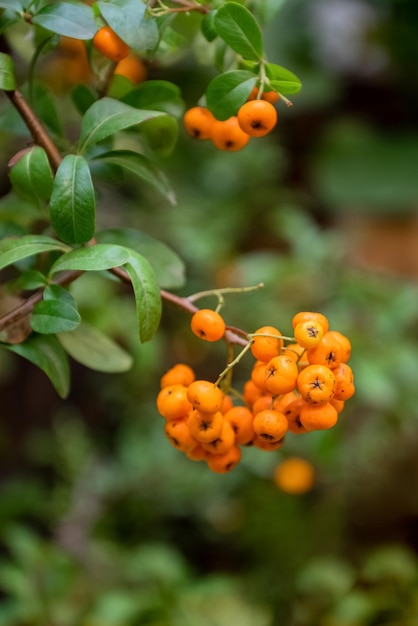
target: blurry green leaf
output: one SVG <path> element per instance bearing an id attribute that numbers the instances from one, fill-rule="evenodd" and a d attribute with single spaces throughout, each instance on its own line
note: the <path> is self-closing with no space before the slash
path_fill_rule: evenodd
<path id="1" fill-rule="evenodd" d="M 162 310 L 160 291 L 154 272 L 149 262 L 140 254 L 130 250 L 130 257 L 128 262 L 123 266 L 129 275 L 135 296 L 139 335 L 141 343 L 148 341 L 154 336 L 159 326 Z"/>
<path id="2" fill-rule="evenodd" d="M 355 580 L 355 573 L 351 566 L 342 561 L 329 558 L 318 558 L 306 564 L 300 573 L 297 582 L 297 589 L 299 593 L 315 596 L 325 596 L 326 598 L 335 599 L 342 597 L 350 590 Z"/>
<path id="3" fill-rule="evenodd" d="M 76 85 L 71 94 L 72 100 L 76 108 L 80 114 L 84 115 L 88 108 L 93 105 L 97 98 L 93 92 L 87 86 L 82 84 Z"/>
<path id="4" fill-rule="evenodd" d="M 256 12 L 259 19 L 262 25 L 268 25 L 279 11 L 285 3 L 285 0 L 264 0 L 261 2 L 257 3 Z"/>
<path id="5" fill-rule="evenodd" d="M 48 299 L 39 302 L 35 305 L 30 319 L 30 323 L 33 330 L 42 334 L 52 334 L 74 330 L 79 324 L 81 320 L 79 313 L 72 305 L 65 301 L 54 299 Z"/>
<path id="6" fill-rule="evenodd" d="M 218 35 L 215 24 L 215 18 L 217 11 L 216 9 L 210 11 L 204 15 L 201 21 L 201 30 L 203 35 L 208 42 L 214 41 Z"/>
<path id="7" fill-rule="evenodd" d="M 50 209 L 51 223 L 56 232 L 58 237 L 70 243 L 80 244 L 85 243 L 91 239 L 94 233 L 95 223 L 95 195 L 88 164 L 83 156 L 70 154 L 63 159 L 56 173 L 50 203 Z"/>
<path id="8" fill-rule="evenodd" d="M 4 33 L 9 29 L 11 25 L 15 24 L 20 18 L 18 14 L 13 10 L 9 10 L 7 9 L 0 13 L 0 34 Z"/>
<path id="9" fill-rule="evenodd" d="M 219 75 L 210 81 L 206 91 L 206 99 L 208 107 L 216 118 L 220 120 L 225 120 L 234 115 L 236 115 L 238 110 L 247 99 L 252 89 L 256 84 L 257 80 L 257 76 L 250 72 L 245 70 L 233 70 Z"/>
<path id="10" fill-rule="evenodd" d="M 138 612 L 138 602 L 136 596 L 126 591 L 114 589 L 102 595 L 97 600 L 93 612 L 94 620 L 105 626 L 116 626 L 117 624 L 132 623 Z"/>
<path id="11" fill-rule="evenodd" d="M 185 266 L 182 259 L 166 245 L 147 234 L 133 229 L 122 228 L 120 229 L 111 229 L 100 231 L 95 235 L 99 243 L 113 243 L 127 247 L 143 255 L 149 262 L 153 268 L 160 287 L 165 288 L 181 287 L 185 281 Z"/>
<path id="12" fill-rule="evenodd" d="M 138 109 L 144 109 L 162 111 L 174 116 L 184 109 L 184 104 L 179 87 L 172 82 L 161 80 L 147 80 L 131 90 L 122 98 L 124 102 Z"/>
<path id="13" fill-rule="evenodd" d="M 152 186 L 169 200 L 171 204 L 175 204 L 176 200 L 172 189 L 169 182 L 161 170 L 160 170 L 146 157 L 141 154 L 127 150 L 116 150 L 97 155 L 94 159 L 118 165 Z"/>
<path id="14" fill-rule="evenodd" d="M 82 321 L 79 326 L 71 332 L 59 333 L 58 340 L 71 357 L 85 366 L 97 371 L 113 373 L 118 373 L 126 371 L 131 368 L 133 360 L 131 356 L 110 338 L 97 329 Z"/>
<path id="15" fill-rule="evenodd" d="M 9 350 L 25 358 L 40 368 L 48 376 L 59 395 L 64 398 L 68 395 L 70 374 L 69 369 L 68 359 L 64 350 L 56 338 L 57 337 L 46 335 L 39 335 L 37 336 L 31 335 L 24 343 L 4 346 Z"/>
<path id="16" fill-rule="evenodd" d="M 0 7 L 13 10 L 17 12 L 21 12 L 23 9 L 23 4 L 24 3 L 19 0 L 0 0 Z"/>
<path id="17" fill-rule="evenodd" d="M 105 270 L 120 266 L 127 262 L 130 257 L 130 251 L 122 246 L 107 244 L 99 244 L 74 250 L 63 255 L 54 263 L 50 270 L 50 275 L 62 271 L 69 270 L 92 271 L 98 271 Z"/>
<path id="18" fill-rule="evenodd" d="M 22 259 L 44 252 L 48 252 L 54 250 L 59 250 L 66 251 L 70 248 L 61 242 L 46 236 L 40 235 L 27 235 L 17 238 L 9 238 L 3 239 L 0 243 L 0 269 L 1 269 Z"/>
<path id="19" fill-rule="evenodd" d="M 43 287 L 47 284 L 47 279 L 40 271 L 30 269 L 24 272 L 15 283 L 18 288 L 22 290 L 33 290 L 38 288 Z"/>
<path id="20" fill-rule="evenodd" d="M 141 124 L 155 117 L 163 116 L 165 114 L 157 111 L 141 110 L 136 109 L 117 100 L 106 97 L 97 101 L 88 109 L 83 117 L 78 149 L 79 153 L 83 152 L 90 146 L 124 129 Z"/>
<path id="21" fill-rule="evenodd" d="M 227 2 L 219 8 L 214 19 L 214 25 L 220 37 L 237 53 L 241 55 L 244 59 L 255 60 L 261 60 L 263 56 L 263 42 L 260 28 L 255 18 L 249 10 L 242 5 L 235 2 Z"/>
<path id="22" fill-rule="evenodd" d="M 135 50 L 141 50 L 141 43 L 138 34 L 143 20 L 146 4 L 132 0 L 113 0 L 113 2 L 97 2 L 97 6 L 107 23 L 118 35 L 124 41 Z"/>
<path id="23" fill-rule="evenodd" d="M 36 200 L 41 206 L 44 201 L 48 200 L 51 194 L 53 185 L 53 174 L 46 153 L 43 148 L 34 145 L 31 149 L 25 150 L 23 154 L 10 170 L 9 176 L 12 184 L 15 188 L 23 197 Z"/>
<path id="24" fill-rule="evenodd" d="M 14 72 L 14 66 L 12 58 L 8 55 L 4 53 L 0 52 L 0 89 L 7 91 L 13 91 L 16 87 Z"/>
<path id="25" fill-rule="evenodd" d="M 302 87 L 301 82 L 295 74 L 285 68 L 275 64 L 267 63 L 265 67 L 267 76 L 269 79 L 270 84 L 272 88 L 284 94 L 291 94 L 298 93 Z"/>
<path id="26" fill-rule="evenodd" d="M 358 626 L 361 624 L 369 624 L 374 622 L 374 618 L 379 617 L 379 608 L 374 601 L 373 596 L 362 590 L 353 590 L 338 602 L 331 612 L 330 620 L 330 624 L 336 623 L 340 626 Z"/>
<path id="27" fill-rule="evenodd" d="M 93 9 L 80 2 L 76 3 L 62 2 L 55 4 L 49 4 L 44 7 L 32 17 L 32 22 L 52 32 L 77 39 L 87 40 L 92 38 L 98 29 L 94 19 Z"/>
<path id="28" fill-rule="evenodd" d="M 54 284 L 50 284 L 45 287 L 43 294 L 43 300 L 60 300 L 70 305 L 74 308 L 76 308 L 76 302 L 74 298 L 70 292 L 66 288 L 59 285 Z"/>
<path id="29" fill-rule="evenodd" d="M 370 554 L 366 561 L 362 570 L 362 579 L 370 583 L 384 583 L 389 581 L 393 581 L 402 584 L 410 584 L 418 582 L 418 563 L 415 554 L 404 546 L 400 545 L 395 545 L 391 546 L 385 546 L 376 550 Z"/>
<path id="30" fill-rule="evenodd" d="M 154 117 L 144 122 L 141 126 L 140 131 L 145 137 L 150 148 L 155 151 L 164 156 L 166 156 L 170 154 L 176 142 L 178 135 L 178 122 L 174 117 L 168 116 L 164 116 L 163 113 L 161 117 Z"/>

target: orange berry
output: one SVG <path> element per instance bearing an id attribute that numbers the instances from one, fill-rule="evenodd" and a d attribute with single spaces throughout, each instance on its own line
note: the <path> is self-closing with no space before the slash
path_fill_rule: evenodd
<path id="1" fill-rule="evenodd" d="M 264 91 L 262 94 L 261 99 L 269 102 L 272 104 L 276 103 L 279 99 L 280 98 L 279 94 L 276 91 L 272 90 L 270 91 Z"/>
<path id="2" fill-rule="evenodd" d="M 316 405 L 305 403 L 300 412 L 300 420 L 303 426 L 308 430 L 325 430 L 334 426 L 338 420 L 338 413 L 336 408 L 330 402 L 320 405 Z"/>
<path id="3" fill-rule="evenodd" d="M 218 438 L 221 433 L 224 419 L 222 413 L 218 412 L 213 414 L 203 414 L 196 410 L 190 412 L 187 422 L 191 433 L 195 439 L 202 443 L 208 443 L 213 441 Z"/>
<path id="4" fill-rule="evenodd" d="M 200 106 L 190 108 L 186 111 L 183 117 L 183 122 L 187 133 L 193 137 L 200 140 L 206 140 L 211 138 L 212 127 L 216 120 L 211 112 L 206 107 Z"/>
<path id="5" fill-rule="evenodd" d="M 279 395 L 287 393 L 291 391 L 296 387 L 296 383 L 299 372 L 298 367 L 294 360 L 284 355 L 279 355 L 270 360 L 265 369 L 265 384 L 267 391 L 273 395 Z"/>
<path id="6" fill-rule="evenodd" d="M 288 357 L 293 359 L 296 362 L 300 363 L 300 360 L 305 351 L 305 347 L 304 349 L 300 344 L 296 343 L 291 343 L 293 344 L 288 344 L 283 351 L 283 354 Z"/>
<path id="7" fill-rule="evenodd" d="M 338 414 L 340 414 L 343 410 L 345 405 L 345 401 L 336 399 L 335 396 L 330 400 L 330 402 L 336 409 Z"/>
<path id="8" fill-rule="evenodd" d="M 315 347 L 307 350 L 307 358 L 310 364 L 320 364 L 325 365 L 331 369 L 335 368 L 342 360 L 343 356 L 343 349 L 339 339 L 330 331 L 325 333 L 318 345 Z"/>
<path id="9" fill-rule="evenodd" d="M 147 77 L 147 69 L 145 65 L 143 60 L 136 55 L 131 52 L 127 57 L 123 58 L 117 65 L 114 71 L 114 74 L 123 76 L 135 84 L 138 84 L 145 81 Z"/>
<path id="10" fill-rule="evenodd" d="M 242 130 L 238 122 L 237 116 L 233 116 L 224 121 L 215 121 L 212 127 L 211 139 L 213 143 L 218 149 L 228 151 L 236 151 L 240 150 L 246 146 L 250 140 L 250 136 Z"/>
<path id="11" fill-rule="evenodd" d="M 252 442 L 252 445 L 257 448 L 267 452 L 271 452 L 275 451 L 279 449 L 283 446 L 285 439 L 284 437 L 277 441 L 269 441 L 257 435 L 256 434 Z"/>
<path id="12" fill-rule="evenodd" d="M 223 415 L 225 415 L 229 410 L 233 408 L 233 401 L 231 397 L 227 395 L 224 395 L 222 405 L 220 410 Z"/>
<path id="13" fill-rule="evenodd" d="M 322 314 L 318 312 L 308 311 L 303 311 L 296 313 L 292 320 L 292 325 L 294 329 L 299 323 L 306 321 L 317 321 L 323 328 L 324 333 L 328 332 L 329 328 L 329 323 L 327 318 Z"/>
<path id="14" fill-rule="evenodd" d="M 108 26 L 104 26 L 97 31 L 93 38 L 93 44 L 94 48 L 107 58 L 115 62 L 118 62 L 128 56 L 130 52 L 129 46 Z"/>
<path id="15" fill-rule="evenodd" d="M 275 356 L 279 355 L 283 346 L 283 339 L 281 339 L 281 333 L 277 328 L 270 326 L 264 326 L 257 329 L 253 334 L 253 340 L 250 348 L 253 355 L 257 360 L 267 362 L 271 360 Z"/>
<path id="16" fill-rule="evenodd" d="M 251 408 L 257 399 L 266 393 L 256 386 L 253 380 L 249 379 L 244 383 L 243 390 L 243 397 L 245 402 L 247 406 Z"/>
<path id="17" fill-rule="evenodd" d="M 209 454 L 206 458 L 208 466 L 212 471 L 216 473 L 223 474 L 228 472 L 232 470 L 239 462 L 241 458 L 241 451 L 238 447 L 234 445 L 226 452 L 222 454 Z"/>
<path id="18" fill-rule="evenodd" d="M 282 461 L 276 468 L 274 472 L 274 483 L 283 491 L 290 494 L 301 494 L 305 493 L 311 489 L 315 480 L 315 473 L 312 464 L 301 458 L 295 457 L 291 457 Z"/>
<path id="19" fill-rule="evenodd" d="M 252 414 L 255 415 L 263 410 L 275 408 L 275 407 L 271 406 L 273 405 L 273 398 L 271 394 L 266 394 L 257 399 L 252 408 Z"/>
<path id="20" fill-rule="evenodd" d="M 251 379 L 255 386 L 261 391 L 265 393 L 267 392 L 265 384 L 265 379 L 266 363 L 261 361 L 256 361 L 252 369 L 251 374 Z"/>
<path id="21" fill-rule="evenodd" d="M 276 442 L 282 439 L 288 430 L 288 423 L 284 414 L 279 411 L 271 409 L 267 409 L 255 414 L 253 421 L 253 428 L 257 436 L 271 442 Z"/>
<path id="22" fill-rule="evenodd" d="M 246 445 L 254 438 L 253 419 L 253 414 L 247 407 L 241 406 L 237 406 L 232 408 L 224 414 L 224 419 L 230 423 L 235 434 L 235 443 L 239 445 Z"/>
<path id="23" fill-rule="evenodd" d="M 215 342 L 219 340 L 224 336 L 225 330 L 225 323 L 221 315 L 216 311 L 209 309 L 201 309 L 192 315 L 191 322 L 191 328 L 194 334 L 200 338 L 209 342 Z"/>
<path id="24" fill-rule="evenodd" d="M 204 449 L 200 443 L 197 443 L 196 447 L 189 451 L 184 452 L 188 458 L 194 461 L 201 461 L 206 460 L 209 454 L 208 452 L 204 450 Z"/>
<path id="25" fill-rule="evenodd" d="M 308 432 L 302 424 L 300 420 L 300 413 L 302 408 L 305 404 L 305 401 L 294 392 L 290 392 L 277 399 L 274 403 L 273 408 L 282 412 L 285 416 L 288 422 L 288 430 L 294 434 L 303 434 Z"/>
<path id="26" fill-rule="evenodd" d="M 259 91 L 258 87 L 256 86 L 254 86 L 251 91 L 247 99 L 247 101 L 251 101 L 257 99 L 257 98 Z"/>
<path id="27" fill-rule="evenodd" d="M 336 380 L 334 374 L 327 366 L 319 364 L 315 364 L 305 367 L 299 374 L 297 380 L 297 388 L 303 399 L 310 404 L 316 404 L 328 402 L 334 396 L 336 385 Z"/>
<path id="28" fill-rule="evenodd" d="M 346 363 L 340 363 L 333 371 L 336 381 L 336 387 L 334 397 L 337 400 L 345 401 L 349 399 L 353 396 L 355 392 L 354 381 L 353 373 L 351 367 Z"/>
<path id="29" fill-rule="evenodd" d="M 207 413 L 212 414 L 218 412 L 222 406 L 223 400 L 223 394 L 221 390 L 211 382 L 204 380 L 196 380 L 191 383 L 187 389 L 187 397 L 195 409 L 199 410 L 202 413 Z"/>
<path id="30" fill-rule="evenodd" d="M 166 423 L 164 430 L 165 435 L 171 444 L 179 450 L 185 452 L 191 452 L 198 444 L 197 440 L 192 436 L 186 420 L 178 420 L 176 421 L 171 421 Z"/>
<path id="31" fill-rule="evenodd" d="M 352 348 L 351 343 L 347 337 L 338 331 L 329 331 L 329 334 L 340 344 L 341 348 L 341 362 L 347 363 L 350 358 Z"/>
<path id="32" fill-rule="evenodd" d="M 167 420 L 177 420 L 186 417 L 193 407 L 187 397 L 187 388 L 179 384 L 175 384 L 163 388 L 157 396 L 156 402 L 159 413 Z"/>
<path id="33" fill-rule="evenodd" d="M 319 322 L 315 320 L 305 320 L 305 321 L 298 323 L 294 329 L 294 336 L 298 344 L 303 348 L 307 349 L 312 348 L 317 346 L 321 340 L 324 334 L 323 326 Z"/>
<path id="34" fill-rule="evenodd" d="M 182 385 L 186 387 L 190 385 L 195 379 L 195 374 L 192 368 L 186 364 L 178 363 L 171 368 L 164 374 L 160 380 L 160 387 L 162 388 L 173 385 Z"/>
<path id="35" fill-rule="evenodd" d="M 223 454 L 227 452 L 234 446 L 235 442 L 235 433 L 231 424 L 229 421 L 224 419 L 223 421 L 221 433 L 219 435 L 216 439 L 210 442 L 206 443 L 202 443 L 203 448 L 207 451 L 213 454 Z"/>
<path id="36" fill-rule="evenodd" d="M 257 99 L 245 102 L 238 111 L 237 115 L 239 126 L 244 132 L 253 137 L 262 137 L 271 131 L 277 123 L 277 112 L 274 106 L 269 101 Z"/>

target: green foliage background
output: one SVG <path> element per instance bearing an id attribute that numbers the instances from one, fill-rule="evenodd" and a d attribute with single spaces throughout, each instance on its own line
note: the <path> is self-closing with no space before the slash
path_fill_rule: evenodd
<path id="1" fill-rule="evenodd" d="M 133 297 L 117 283 L 86 273 L 72 287 L 82 318 L 110 335 L 134 356 L 131 370 L 122 374 L 97 373 L 71 362 L 72 388 L 66 401 L 60 399 L 42 372 L 10 352 L 0 351 L 1 422 L 0 575 L 0 626 L 119 626 L 223 626 L 231 623 L 262 626 L 334 626 L 415 625 L 418 619 L 417 484 L 418 269 L 416 249 L 418 184 L 415 173 L 418 148 L 416 60 L 418 13 L 414 0 L 303 1 L 281 2 L 258 3 L 259 15 L 265 18 L 268 56 L 293 69 L 304 83 L 291 108 L 281 107 L 276 131 L 237 154 L 220 153 L 207 143 L 193 141 L 181 130 L 175 150 L 158 160 L 178 198 L 175 206 L 129 175 L 120 187 L 99 183 L 100 228 L 136 227 L 166 243 L 184 260 L 187 282 L 177 293 L 185 295 L 207 288 L 265 283 L 263 291 L 226 297 L 225 321 L 250 331 L 268 323 L 289 334 L 291 316 L 299 310 L 318 309 L 328 315 L 332 326 L 352 338 L 356 393 L 333 430 L 290 438 L 277 454 L 246 450 L 240 465 L 228 476 L 211 475 L 206 468 L 185 458 L 167 443 L 155 404 L 159 376 L 176 361 L 187 361 L 203 376 L 214 379 L 224 366 L 223 346 L 204 345 L 190 333 L 187 314 L 165 304 L 160 330 L 152 342 L 140 346 Z M 176 62 L 151 67 L 151 77 L 178 83 L 187 106 L 193 106 L 214 74 L 198 37 L 193 52 L 178 53 Z M 271 479 L 277 461 L 294 453 L 309 459 L 317 471 L 315 490 L 301 497 L 281 493 Z M 178 39 L 187 34 L 192 17 L 177 20 Z M 10 154 L 10 135 L 1 133 L 2 154 Z M 245 362 L 236 371 L 237 384 L 249 375 Z M 8 234 L 7 206 L 2 206 L 3 235 Z"/>

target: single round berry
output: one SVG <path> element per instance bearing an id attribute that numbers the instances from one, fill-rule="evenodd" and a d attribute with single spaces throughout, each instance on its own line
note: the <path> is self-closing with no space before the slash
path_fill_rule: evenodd
<path id="1" fill-rule="evenodd" d="M 224 121 L 217 121 L 213 124 L 211 136 L 213 144 L 219 149 L 226 151 L 236 151 L 240 150 L 246 146 L 250 140 L 250 136 L 241 129 L 236 116 L 233 116 Z"/>
<path id="2" fill-rule="evenodd" d="M 201 309 L 192 316 L 191 323 L 191 328 L 194 334 L 206 341 L 211 342 L 215 342 L 219 340 L 224 336 L 225 330 L 225 323 L 221 315 L 217 312 L 210 309 Z"/>
<path id="3" fill-rule="evenodd" d="M 250 100 L 243 104 L 240 108 L 237 114 L 238 122 L 240 127 L 244 132 L 253 137 L 261 137 L 267 134 L 273 129 L 277 122 L 277 112 L 275 108 L 270 102 L 263 100 Z"/>
<path id="4" fill-rule="evenodd" d="M 104 26 L 97 31 L 93 38 L 93 44 L 94 48 L 107 58 L 115 62 L 119 62 L 130 54 L 130 47 L 108 26 Z"/>
<path id="5" fill-rule="evenodd" d="M 190 108 L 186 111 L 183 117 L 183 122 L 187 133 L 194 138 L 201 140 L 206 140 L 211 137 L 212 127 L 216 120 L 211 112 L 206 107 L 200 106 Z"/>
<path id="6" fill-rule="evenodd" d="M 281 462 L 276 468 L 274 474 L 274 483 L 283 491 L 290 494 L 302 494 L 308 492 L 313 486 L 315 479 L 315 473 L 312 464 L 304 459 L 296 457 L 289 457 Z"/>

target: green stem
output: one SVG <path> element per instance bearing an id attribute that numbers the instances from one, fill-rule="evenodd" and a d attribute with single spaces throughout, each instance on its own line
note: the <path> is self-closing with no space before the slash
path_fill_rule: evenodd
<path id="1" fill-rule="evenodd" d="M 202 298 L 210 296 L 214 296 L 218 297 L 218 299 L 222 298 L 222 294 L 237 293 L 243 293 L 253 291 L 258 289 L 264 287 L 264 283 L 259 282 L 257 285 L 245 287 L 229 287 L 210 290 L 201 291 L 194 294 L 188 297 L 191 303 Z"/>

